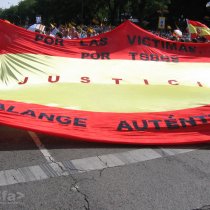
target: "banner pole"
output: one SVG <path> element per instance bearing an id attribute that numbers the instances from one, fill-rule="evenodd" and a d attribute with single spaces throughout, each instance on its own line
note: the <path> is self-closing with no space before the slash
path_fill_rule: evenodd
<path id="1" fill-rule="evenodd" d="M 188 31 L 190 38 L 189 36 L 190 40 L 191 42 L 192 40 L 192 38 L 189 26 L 189 22 L 188 19 L 186 19 Z"/>

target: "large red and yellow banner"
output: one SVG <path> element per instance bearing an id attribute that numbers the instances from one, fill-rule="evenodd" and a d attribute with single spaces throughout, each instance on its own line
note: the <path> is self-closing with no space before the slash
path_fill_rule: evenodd
<path id="1" fill-rule="evenodd" d="M 174 42 L 158 37 L 142 29 L 130 22 L 125 22 L 112 31 L 90 38 L 74 40 L 63 40 L 32 32 L 0 20 L 0 123 L 6 125 L 73 139 L 97 142 L 136 144 L 176 144 L 205 142 L 210 141 L 210 44 Z"/>

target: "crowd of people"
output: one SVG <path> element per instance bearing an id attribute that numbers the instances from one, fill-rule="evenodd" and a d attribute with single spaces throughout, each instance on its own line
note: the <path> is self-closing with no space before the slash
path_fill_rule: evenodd
<path id="1" fill-rule="evenodd" d="M 102 33 L 104 33 L 110 31 L 114 28 L 114 26 L 104 25 L 93 25 L 89 26 L 83 25 L 74 25 L 70 24 L 66 25 L 59 25 L 57 28 L 55 25 L 51 24 L 48 26 L 44 26 L 40 24 L 35 24 L 37 25 L 35 31 L 36 32 L 46 34 L 46 35 L 65 39 L 77 39 L 91 37 L 96 36 Z M 209 42 L 209 40 L 204 37 L 198 36 L 192 39 L 190 35 L 187 31 L 183 33 L 178 29 L 173 30 L 169 29 L 166 30 L 158 30 L 160 31 L 149 30 L 149 31 L 157 36 L 170 40 L 174 41 L 187 42 L 196 42 L 200 43 Z"/>
<path id="2" fill-rule="evenodd" d="M 174 41 L 186 42 L 203 43 L 209 42 L 208 39 L 207 39 L 203 36 L 199 36 L 192 38 L 191 37 L 189 33 L 187 32 L 182 33 L 180 34 L 178 29 L 172 31 L 171 30 L 165 31 L 154 31 L 150 30 L 150 32 L 160 37 Z"/>
<path id="3" fill-rule="evenodd" d="M 44 26 L 38 23 L 35 29 L 35 32 L 45 34 L 49 36 L 51 36 L 66 39 L 75 39 L 91 37 L 96 36 L 102 33 L 104 33 L 110 31 L 114 28 L 113 26 L 103 25 L 90 25 L 92 26 L 80 25 L 78 26 L 70 24 L 66 25 L 61 25 L 57 27 L 55 25 L 51 24 L 48 26 Z"/>

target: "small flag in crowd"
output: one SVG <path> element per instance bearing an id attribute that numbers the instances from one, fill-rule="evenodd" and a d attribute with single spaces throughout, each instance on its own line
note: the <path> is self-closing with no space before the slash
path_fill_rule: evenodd
<path id="1" fill-rule="evenodd" d="M 45 28 L 45 26 L 41 24 L 34 24 L 30 26 L 30 28 L 29 26 L 27 30 L 31 31 L 35 32 L 33 31 L 39 30 L 40 32 L 44 32 Z"/>
<path id="2" fill-rule="evenodd" d="M 59 31 L 56 27 L 51 31 L 51 33 L 54 37 Z"/>
<path id="3" fill-rule="evenodd" d="M 199 37 L 204 37 L 208 40 L 210 40 L 210 30 L 206 25 L 201 23 L 197 21 L 189 20 L 187 20 L 188 28 L 191 38 L 192 39 Z"/>

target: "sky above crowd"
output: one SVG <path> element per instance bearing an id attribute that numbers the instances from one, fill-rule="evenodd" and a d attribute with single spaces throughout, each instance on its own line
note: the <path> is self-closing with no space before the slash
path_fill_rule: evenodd
<path id="1" fill-rule="evenodd" d="M 0 8 L 5 9 L 5 8 L 9 8 L 10 6 L 14 6 L 18 4 L 21 0 L 0 0 Z"/>

